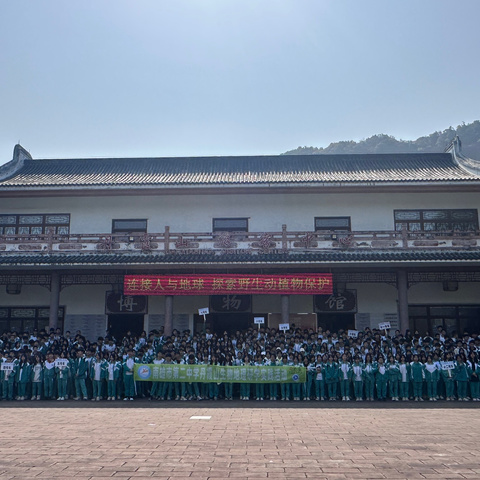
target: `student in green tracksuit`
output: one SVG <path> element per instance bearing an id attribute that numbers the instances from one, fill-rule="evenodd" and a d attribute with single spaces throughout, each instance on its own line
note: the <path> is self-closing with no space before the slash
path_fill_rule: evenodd
<path id="1" fill-rule="evenodd" d="M 410 369 L 410 365 L 406 361 L 405 355 L 401 355 L 399 366 L 399 386 L 400 396 L 403 401 L 409 401 L 409 384 L 411 376 Z"/>
<path id="2" fill-rule="evenodd" d="M 326 364 L 324 368 L 325 376 L 325 382 L 327 386 L 329 400 L 334 402 L 337 398 L 338 380 L 338 365 L 333 360 L 333 356 L 330 355 Z"/>
<path id="3" fill-rule="evenodd" d="M 340 386 L 342 401 L 350 401 L 350 384 L 352 376 L 352 368 L 349 362 L 348 363 L 348 358 L 346 354 L 342 354 L 342 360 L 339 366 L 338 375 Z"/>
<path id="4" fill-rule="evenodd" d="M 375 376 L 375 381 L 377 393 L 377 399 L 382 401 L 386 401 L 387 393 L 388 377 L 387 370 L 386 366 L 384 362 L 384 357 L 380 355 L 378 359 L 378 363 L 377 370 Z"/>
<path id="5" fill-rule="evenodd" d="M 276 383 L 272 382 L 269 385 L 269 397 L 270 401 L 275 401 L 277 400 L 278 392 L 278 387 Z M 277 366 L 277 360 L 274 353 L 271 353 L 269 361 L 267 361 L 266 365 L 271 366 Z"/>
<path id="6" fill-rule="evenodd" d="M 415 401 L 423 401 L 422 394 L 423 396 L 423 384 L 425 377 L 424 366 L 419 360 L 418 355 L 414 355 L 413 360 L 410 367 L 411 372 L 411 376 L 413 383 L 413 393 Z"/>
<path id="7" fill-rule="evenodd" d="M 26 399 L 26 388 L 31 376 L 31 368 L 28 362 L 25 354 L 21 354 L 19 362 L 18 367 L 16 374 L 17 389 L 17 398 L 22 401 Z"/>
<path id="8" fill-rule="evenodd" d="M 354 388 L 354 393 L 356 401 L 363 401 L 363 390 L 364 366 L 361 362 L 361 357 L 357 355 L 355 358 L 354 363 L 352 369 L 352 376 Z"/>
<path id="9" fill-rule="evenodd" d="M 160 392 L 162 388 L 163 382 L 157 381 L 153 381 L 152 384 L 150 391 L 150 395 L 151 399 L 159 399 L 160 395 Z M 163 352 L 159 351 L 156 356 L 151 363 L 155 365 L 160 365 L 164 363 L 165 361 L 163 356 Z"/>
<path id="10" fill-rule="evenodd" d="M 3 399 L 3 386 L 4 376 L 4 372 L 1 368 L 2 364 L 5 362 L 6 362 L 6 358 L 4 356 L 2 351 L 0 351 L 0 399 Z"/>
<path id="11" fill-rule="evenodd" d="M 457 365 L 454 371 L 454 377 L 457 387 L 458 401 L 468 401 L 467 394 L 468 381 L 471 374 L 470 370 L 466 364 L 465 364 L 461 355 L 457 355 L 456 359 Z"/>
<path id="12" fill-rule="evenodd" d="M 88 400 L 86 384 L 87 366 L 87 362 L 84 355 L 84 351 L 79 349 L 76 354 L 76 358 L 73 363 L 72 373 L 74 380 L 76 395 L 75 400 L 80 400 L 83 396 L 83 400 Z"/>
<path id="13" fill-rule="evenodd" d="M 316 367 L 313 355 L 309 361 L 306 357 L 304 364 L 306 368 L 306 381 L 303 388 L 303 399 L 307 401 L 311 399 L 313 385 L 315 381 L 316 373 Z"/>
<path id="14" fill-rule="evenodd" d="M 46 359 L 44 363 L 43 373 L 44 385 L 44 398 L 49 399 L 53 398 L 54 392 L 55 370 L 55 362 L 53 354 L 49 354 Z"/>
<path id="15" fill-rule="evenodd" d="M 41 359 L 40 355 L 36 355 L 31 369 L 31 375 L 32 393 L 31 400 L 39 400 L 41 399 L 43 379 L 43 368 Z"/>
<path id="16" fill-rule="evenodd" d="M 433 361 L 432 355 L 427 356 L 427 361 L 425 365 L 425 380 L 427 387 L 427 394 L 429 398 L 429 401 L 437 401 L 437 388 L 439 377 L 439 372 L 437 366 Z"/>
<path id="17" fill-rule="evenodd" d="M 452 359 L 452 355 L 449 353 L 445 355 L 443 363 L 441 361 L 442 368 L 440 372 L 445 385 L 446 395 L 446 401 L 454 401 L 454 389 L 455 385 L 454 380 L 455 363 Z"/>
<path id="18" fill-rule="evenodd" d="M 14 390 L 14 383 L 18 365 L 14 361 L 13 355 L 8 353 L 6 363 L 11 369 L 4 371 L 3 382 L 3 400 L 13 400 Z"/>
<path id="19" fill-rule="evenodd" d="M 290 384 L 288 383 L 282 383 L 281 382 L 280 387 L 281 401 L 285 401 L 289 399 Z M 280 366 L 287 366 L 288 364 L 288 358 L 286 355 L 282 355 L 284 356 L 278 358 L 277 361 L 277 365 Z M 241 400 L 242 398 L 242 389 L 241 391 Z M 242 387 L 242 385 L 240 385 L 240 390 Z"/>
<path id="20" fill-rule="evenodd" d="M 263 401 L 264 397 L 264 384 L 262 383 L 255 383 L 255 399 L 258 401 Z M 254 362 L 254 366 L 258 367 L 259 366 L 264 366 L 261 355 L 257 355 L 255 358 Z"/>
<path id="21" fill-rule="evenodd" d="M 103 398 L 102 395 L 103 394 L 102 389 L 103 383 L 107 376 L 107 364 L 102 357 L 101 353 L 97 352 L 94 358 L 91 362 L 90 367 L 90 377 L 92 380 L 93 392 L 93 396 L 92 401 L 99 401 Z"/>
<path id="22" fill-rule="evenodd" d="M 134 401 L 135 392 L 134 371 L 134 366 L 136 362 L 134 350 L 130 349 L 127 356 L 124 361 L 122 366 L 123 370 L 123 375 L 125 392 L 125 396 L 124 400 Z"/>
<path id="23" fill-rule="evenodd" d="M 293 400 L 295 401 L 299 401 L 300 399 L 300 384 L 297 382 L 292 384 L 292 392 Z M 302 366 L 301 365 L 297 356 L 295 356 L 293 360 L 293 366 L 298 367 Z"/>
<path id="24" fill-rule="evenodd" d="M 377 363 L 374 363 L 372 357 L 370 353 L 368 353 L 365 358 L 365 365 L 363 371 L 365 390 L 365 396 L 367 401 L 373 401 L 374 399 L 375 375 L 377 371 Z"/>
<path id="25" fill-rule="evenodd" d="M 117 355 L 114 353 L 112 353 L 109 358 L 107 369 L 107 400 L 115 401 L 117 396 L 117 383 L 120 377 L 120 374 L 122 369 L 121 364 L 117 359 Z"/>
<path id="26" fill-rule="evenodd" d="M 471 372 L 470 379 L 470 389 L 472 400 L 476 402 L 480 401 L 480 367 L 476 353 L 473 350 L 469 355 L 468 366 Z"/>
<path id="27" fill-rule="evenodd" d="M 174 397 L 174 386 L 172 382 L 161 382 L 161 386 L 159 392 L 159 399 L 162 400 L 172 400 Z M 167 365 L 171 365 L 173 364 L 172 357 L 170 353 L 166 353 L 165 356 L 165 360 L 164 364 Z"/>
<path id="28" fill-rule="evenodd" d="M 394 356 L 390 354 L 387 365 L 388 374 L 389 394 L 392 401 L 399 401 L 399 386 L 400 374 L 399 365 Z"/>
<path id="29" fill-rule="evenodd" d="M 58 396 L 57 400 L 64 401 L 67 397 L 67 392 L 68 378 L 70 374 L 70 364 L 64 353 L 61 353 L 56 363 L 55 370 L 57 380 L 57 384 Z"/>
<path id="30" fill-rule="evenodd" d="M 317 401 L 325 401 L 325 385 L 324 364 L 320 355 L 317 355 L 316 369 L 315 376 L 315 392 Z"/>

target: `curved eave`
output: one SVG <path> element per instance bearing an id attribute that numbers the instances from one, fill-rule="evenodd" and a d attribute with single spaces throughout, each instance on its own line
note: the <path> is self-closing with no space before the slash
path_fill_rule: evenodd
<path id="1" fill-rule="evenodd" d="M 62 186 L 0 186 L 0 197 L 21 197 L 50 196 L 54 197 L 73 196 L 87 196 L 96 195 L 105 196 L 128 195 L 201 194 L 244 193 L 313 193 L 328 192 L 333 193 L 338 191 L 355 193 L 372 191 L 379 192 L 412 192 L 420 190 L 445 191 L 480 191 L 480 178 L 466 181 L 414 181 L 401 182 L 393 181 L 360 182 L 348 181 L 343 182 L 303 183 L 297 182 L 291 183 L 237 184 L 214 184 L 180 185 L 176 184 L 156 185 L 96 185 Z"/>

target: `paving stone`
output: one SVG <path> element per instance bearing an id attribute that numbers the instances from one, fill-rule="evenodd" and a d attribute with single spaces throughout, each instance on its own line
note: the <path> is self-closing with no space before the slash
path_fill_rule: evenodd
<path id="1" fill-rule="evenodd" d="M 136 401 L 134 406 L 108 407 L 39 407 L 1 408 L 0 441 L 0 480 L 60 479 L 95 480 L 110 478 L 121 480 L 161 479 L 165 480 L 237 478 L 248 480 L 272 479 L 281 480 L 308 478 L 332 480 L 339 479 L 443 479 L 480 478 L 480 443 L 477 439 L 480 428 L 480 417 L 471 408 L 320 408 L 302 405 L 288 408 L 243 407 L 230 404 L 228 408 L 218 406 L 154 408 Z M 190 420 L 190 416 L 211 416 L 210 420 Z"/>

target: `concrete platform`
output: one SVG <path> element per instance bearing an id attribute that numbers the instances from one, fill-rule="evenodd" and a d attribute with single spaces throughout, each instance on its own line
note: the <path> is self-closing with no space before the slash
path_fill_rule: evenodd
<path id="1" fill-rule="evenodd" d="M 0 407 L 0 479 L 66 479 L 93 480 L 111 478 L 119 480 L 136 479 L 223 479 L 232 478 L 252 480 L 265 479 L 441 479 L 480 478 L 480 414 L 476 403 L 400 405 L 319 404 L 311 402 L 288 404 L 268 402 L 193 403 L 136 401 L 132 402 L 37 402 L 1 402 Z"/>

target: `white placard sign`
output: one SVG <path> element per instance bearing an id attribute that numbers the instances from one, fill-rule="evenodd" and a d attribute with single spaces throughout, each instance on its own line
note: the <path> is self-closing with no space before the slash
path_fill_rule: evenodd
<path id="1" fill-rule="evenodd" d="M 383 323 L 379 323 L 378 328 L 381 330 L 387 330 L 391 328 L 391 326 L 390 322 L 381 322 Z"/>
<path id="2" fill-rule="evenodd" d="M 55 362 L 55 367 L 68 367 L 68 360 L 64 359 L 56 359 Z"/>
<path id="3" fill-rule="evenodd" d="M 455 368 L 455 362 L 451 361 L 447 361 L 449 362 L 441 362 L 441 364 L 442 370 L 451 370 Z"/>
<path id="4" fill-rule="evenodd" d="M 287 331 L 291 328 L 290 327 L 289 323 L 285 323 L 283 324 L 279 324 L 279 330 L 282 331 Z"/>
<path id="5" fill-rule="evenodd" d="M 264 317 L 254 317 L 254 323 L 257 324 L 264 324 L 265 322 L 265 321 Z"/>
<path id="6" fill-rule="evenodd" d="M 198 310 L 199 315 L 203 315 L 204 316 L 209 314 L 209 308 L 202 308 Z"/>
<path id="7" fill-rule="evenodd" d="M 358 338 L 358 331 L 356 330 L 348 330 L 348 337 L 351 338 Z"/>
<path id="8" fill-rule="evenodd" d="M 14 365 L 13 363 L 2 363 L 1 366 L 1 370 L 4 371 L 13 371 Z"/>

